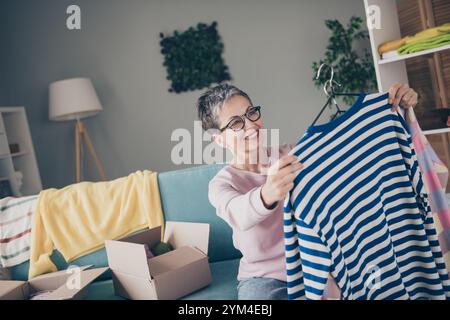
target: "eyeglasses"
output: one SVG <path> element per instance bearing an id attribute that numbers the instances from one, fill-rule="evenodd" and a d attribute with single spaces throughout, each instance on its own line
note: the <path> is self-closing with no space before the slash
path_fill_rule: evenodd
<path id="1" fill-rule="evenodd" d="M 222 132 L 227 129 L 230 129 L 236 132 L 242 130 L 245 126 L 245 118 L 246 118 L 252 122 L 254 122 L 260 119 L 261 115 L 261 106 L 249 106 L 247 109 L 245 114 L 241 116 L 235 116 L 231 118 L 231 119 L 226 126 L 219 130 Z"/>

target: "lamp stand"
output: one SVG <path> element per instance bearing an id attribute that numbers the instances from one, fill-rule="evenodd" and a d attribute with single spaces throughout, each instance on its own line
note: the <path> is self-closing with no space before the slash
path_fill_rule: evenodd
<path id="1" fill-rule="evenodd" d="M 78 119 L 77 120 L 75 126 L 75 145 L 76 167 L 76 182 L 81 182 L 81 157 L 80 159 L 81 154 L 80 149 L 81 151 L 81 145 L 83 138 L 88 151 L 91 155 L 95 163 L 100 176 L 103 181 L 107 180 L 106 179 L 103 169 L 99 161 L 97 156 L 93 145 L 88 133 L 86 126 Z"/>

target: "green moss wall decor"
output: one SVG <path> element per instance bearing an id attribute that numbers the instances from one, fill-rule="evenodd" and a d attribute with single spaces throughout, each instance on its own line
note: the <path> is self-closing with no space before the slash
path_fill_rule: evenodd
<path id="1" fill-rule="evenodd" d="M 171 81 L 171 86 L 168 92 L 174 92 L 178 93 L 200 89 L 207 87 L 214 83 L 219 83 L 232 79 L 222 57 L 224 46 L 218 33 L 217 28 L 217 22 L 213 22 L 210 26 L 204 23 L 198 23 L 196 27 L 191 27 L 187 30 L 183 32 L 174 31 L 173 35 L 167 36 L 160 32 L 160 38 L 161 52 L 164 57 L 164 65 L 167 71 L 167 79 Z"/>

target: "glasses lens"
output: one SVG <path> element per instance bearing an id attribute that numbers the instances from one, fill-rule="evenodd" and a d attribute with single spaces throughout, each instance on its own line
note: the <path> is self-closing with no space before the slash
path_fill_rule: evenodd
<path id="1" fill-rule="evenodd" d="M 245 124 L 242 118 L 238 117 L 237 117 L 230 121 L 228 127 L 234 131 L 238 131 L 242 129 L 245 125 Z"/>
<path id="2" fill-rule="evenodd" d="M 254 121 L 258 120 L 260 116 L 260 112 L 258 107 L 252 107 L 248 109 L 247 114 L 247 118 L 252 121 Z"/>

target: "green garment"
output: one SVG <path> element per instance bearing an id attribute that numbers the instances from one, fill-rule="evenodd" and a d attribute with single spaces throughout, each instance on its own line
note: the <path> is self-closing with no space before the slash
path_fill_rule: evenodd
<path id="1" fill-rule="evenodd" d="M 397 51 L 400 55 L 403 55 L 418 52 L 425 50 L 431 49 L 450 44 L 450 33 L 446 33 L 429 39 L 421 40 L 408 44 L 405 45 L 399 48 Z"/>

